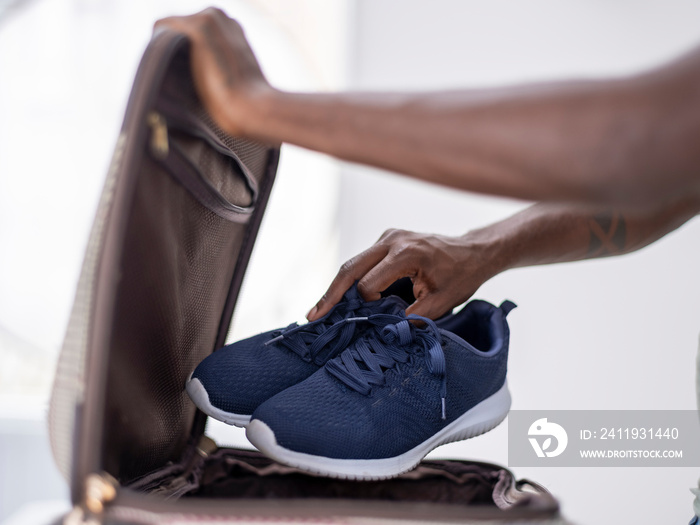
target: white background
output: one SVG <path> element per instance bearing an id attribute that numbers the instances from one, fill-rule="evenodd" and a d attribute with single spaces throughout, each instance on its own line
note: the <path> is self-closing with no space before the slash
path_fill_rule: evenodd
<path id="1" fill-rule="evenodd" d="M 156 17 L 199 10 L 203 2 L 36 0 L 4 13 L 0 24 L 0 520 L 29 500 L 66 498 L 67 491 L 58 478 L 46 475 L 48 457 L 42 420 L 53 365 L 64 330 L 94 209 L 138 59 Z M 267 74 L 276 85 L 290 89 L 333 89 L 408 90 L 454 88 L 626 74 L 659 64 L 700 42 L 700 3 L 688 1 L 432 1 L 402 0 L 326 1 L 240 0 L 220 4 L 242 20 Z M 510 315 L 512 338 L 508 378 L 516 409 L 693 409 L 695 355 L 700 327 L 700 279 L 700 221 L 695 220 L 651 247 L 621 258 L 510 271 L 485 284 L 476 296 L 495 302 L 510 298 L 521 306 Z M 322 293 L 340 262 L 370 246 L 387 227 L 457 234 L 507 216 L 526 204 L 456 192 L 288 148 L 236 315 L 233 338 L 300 319 Z M 577 523 L 686 523 L 692 514 L 689 487 L 696 483 L 700 468 L 654 469 L 517 469 L 514 474 L 543 483 L 560 499 L 565 515 Z M 484 436 L 438 449 L 434 454 L 507 464 L 505 424 Z M 240 442 L 241 435 L 214 425 L 210 430 L 220 441 Z M 48 482 L 37 488 L 31 472 L 48 476 Z M 26 457 L 26 463 L 9 463 L 11 457 Z M 29 472 L 18 477 L 18 464 Z"/>
<path id="2" fill-rule="evenodd" d="M 511 271 L 491 280 L 476 295 L 496 303 L 508 297 L 521 306 L 510 314 L 511 336 L 509 379 L 515 409 L 695 409 L 694 380 L 695 357 L 700 329 L 700 222 L 696 219 L 646 250 L 620 258 Z M 435 89 L 628 74 L 660 63 L 700 43 L 700 6 L 697 2 L 567 1 L 439 1 L 435 2 L 374 0 L 356 3 L 349 84 L 360 89 Z M 341 224 L 341 258 L 347 258 L 370 245 L 388 227 L 457 234 L 507 216 L 523 204 L 454 192 L 354 167 L 347 167 L 342 179 Z M 515 474 L 541 482 L 560 499 L 566 517 L 581 523 L 683 523 L 692 516 L 689 486 L 696 484 L 700 469 L 555 469 L 517 468 Z M 477 458 L 506 463 L 506 427 L 473 440 L 444 447 L 435 454 Z"/>

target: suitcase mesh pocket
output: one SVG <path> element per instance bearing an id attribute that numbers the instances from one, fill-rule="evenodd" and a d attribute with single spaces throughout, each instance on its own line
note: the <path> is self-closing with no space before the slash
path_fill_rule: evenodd
<path id="1" fill-rule="evenodd" d="M 274 174 L 273 151 L 268 146 L 229 136 L 215 125 L 199 103 L 190 76 L 188 49 L 183 45 L 171 60 L 150 111 L 156 111 L 163 102 L 191 120 L 186 130 L 170 130 L 172 143 L 200 173 L 199 187 L 211 190 L 215 205 L 204 201 L 172 173 L 163 158 L 155 153 L 150 139 L 136 144 L 137 128 L 149 128 L 148 112 L 129 121 L 129 111 L 107 178 L 91 234 L 55 380 L 50 415 L 52 449 L 60 469 L 67 478 L 73 477 L 71 460 L 79 428 L 76 412 L 85 399 L 85 371 L 92 353 L 107 355 L 104 422 L 91 421 L 91 425 L 103 424 L 102 468 L 125 482 L 180 458 L 193 427 L 195 408 L 184 392 L 185 379 L 197 363 L 215 349 L 217 339 L 227 331 L 229 319 L 223 319 L 233 283 L 244 271 L 258 224 L 251 225 L 260 185 L 269 185 Z M 97 290 L 97 277 L 105 260 L 105 245 L 114 245 L 113 224 L 125 224 L 123 240 L 119 241 L 116 291 Z M 96 320 L 95 303 L 98 292 L 100 304 L 113 304 L 106 348 L 96 348 L 92 335 Z M 129 160 L 143 156 L 136 173 L 121 154 L 130 150 Z M 126 191 L 132 196 L 127 199 L 112 199 Z M 201 132 L 188 137 L 189 129 Z M 134 156 L 133 147 L 143 152 Z"/>
<path id="2" fill-rule="evenodd" d="M 227 221 L 203 206 L 155 162 L 148 160 L 140 180 L 127 229 L 121 266 L 122 278 L 116 299 L 108 374 L 105 425 L 105 468 L 112 474 L 126 479 L 160 466 L 170 459 L 177 459 L 188 437 L 195 411 L 184 390 L 185 380 L 196 364 L 213 350 L 238 253 L 245 233 L 245 224 Z"/>
<path id="3" fill-rule="evenodd" d="M 175 56 L 166 76 L 156 107 L 171 108 L 164 121 L 188 118 L 187 133 L 173 127 L 168 132 L 172 150 L 165 160 L 149 154 L 142 164 L 125 238 L 121 264 L 122 275 L 115 306 L 108 373 L 103 457 L 105 469 L 124 482 L 179 459 L 190 436 L 196 409 L 183 390 L 187 377 L 198 363 L 215 349 L 217 338 L 227 330 L 229 319 L 222 319 L 234 274 L 245 270 L 247 249 L 254 232 L 250 224 L 259 186 L 266 175 L 270 152 L 267 146 L 229 136 L 218 127 L 199 104 L 189 73 L 188 55 L 182 52 Z"/>

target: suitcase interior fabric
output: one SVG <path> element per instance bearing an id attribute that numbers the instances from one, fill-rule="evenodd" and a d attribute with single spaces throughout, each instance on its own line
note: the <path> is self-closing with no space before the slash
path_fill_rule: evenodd
<path id="1" fill-rule="evenodd" d="M 185 37 L 167 31 L 155 34 L 142 59 L 91 233 L 55 381 L 49 419 L 54 455 L 63 474 L 71 481 L 74 504 L 85 506 L 86 478 L 92 474 L 106 475 L 117 482 L 117 496 L 106 512 L 123 515 L 126 508 L 159 509 L 160 513 L 194 511 L 202 498 L 239 503 L 235 506 L 207 506 L 225 515 L 240 513 L 244 501 L 288 501 L 292 510 L 296 500 L 364 501 L 349 508 L 364 512 L 383 502 L 426 503 L 453 506 L 459 516 L 475 516 L 473 508 L 488 509 L 492 518 L 521 510 L 520 517 L 558 518 L 556 501 L 542 488 L 528 482 L 516 482 L 509 470 L 485 463 L 461 461 L 424 461 L 417 469 L 393 480 L 364 482 L 325 479 L 276 464 L 256 452 L 219 448 L 203 435 L 205 418 L 189 400 L 183 387 L 189 374 L 206 355 L 223 345 L 244 274 L 275 175 L 279 148 L 235 138 L 220 130 L 199 103 L 190 74 L 189 47 Z M 258 512 L 269 511 L 266 505 L 251 503 Z"/>

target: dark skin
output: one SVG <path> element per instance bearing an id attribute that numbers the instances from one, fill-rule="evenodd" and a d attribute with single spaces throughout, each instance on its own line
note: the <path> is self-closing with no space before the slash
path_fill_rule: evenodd
<path id="1" fill-rule="evenodd" d="M 698 198 L 688 198 L 644 213 L 634 212 L 620 213 L 552 203 L 539 203 L 498 223 L 455 237 L 388 229 L 373 246 L 345 263 L 324 296 L 308 315 L 311 320 L 323 315 L 342 297 L 342 293 L 357 279 L 361 295 L 373 300 L 396 279 L 407 276 L 412 278 L 416 301 L 406 311 L 434 319 L 470 298 L 482 284 L 495 275 L 513 268 L 625 254 L 646 246 L 678 227 L 697 214 L 700 209 Z"/>
<path id="2" fill-rule="evenodd" d="M 307 315 L 310 321 L 325 315 L 355 280 L 359 280 L 361 294 L 370 301 L 398 277 L 411 276 L 417 301 L 407 312 L 434 318 L 469 298 L 484 281 L 510 268 L 621 254 L 643 247 L 683 224 L 700 211 L 700 48 L 663 67 L 627 78 L 546 84 L 504 88 L 416 94 L 394 93 L 353 93 L 303 94 L 278 91 L 267 82 L 239 24 L 217 9 L 208 9 L 193 16 L 167 18 L 156 23 L 156 29 L 167 28 L 185 33 L 191 40 L 193 77 L 202 100 L 219 125 L 229 133 L 270 143 L 288 143 L 458 189 L 544 201 L 502 222 L 455 237 L 389 230 L 374 246 L 345 263 L 322 299 Z"/>

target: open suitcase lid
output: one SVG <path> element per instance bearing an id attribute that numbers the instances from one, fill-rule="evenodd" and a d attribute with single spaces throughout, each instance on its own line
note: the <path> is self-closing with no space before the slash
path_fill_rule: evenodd
<path id="1" fill-rule="evenodd" d="M 205 418 L 186 397 L 183 385 L 194 366 L 225 341 L 232 313 L 276 172 L 280 149 L 229 136 L 219 128 L 199 103 L 190 74 L 188 40 L 171 30 L 155 33 L 140 62 L 89 240 L 73 307 L 57 369 L 49 415 L 50 434 L 53 453 L 60 470 L 70 481 L 74 501 L 84 492 L 84 481 L 89 474 L 105 471 L 124 483 L 172 460 L 178 460 L 187 446 L 204 432 Z"/>

